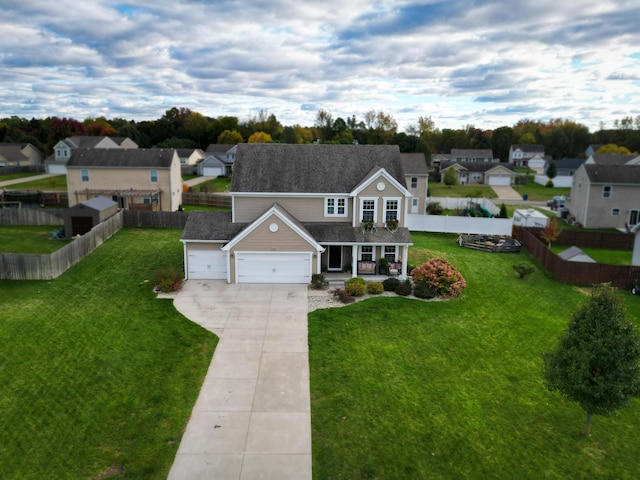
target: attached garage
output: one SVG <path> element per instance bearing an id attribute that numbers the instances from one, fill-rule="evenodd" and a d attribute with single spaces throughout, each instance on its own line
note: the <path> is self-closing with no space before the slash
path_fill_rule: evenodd
<path id="1" fill-rule="evenodd" d="M 235 254 L 236 262 L 237 283 L 310 283 L 312 270 L 312 252 L 238 252 Z"/>
<path id="2" fill-rule="evenodd" d="M 227 280 L 227 253 L 219 249 L 220 245 L 205 243 L 189 243 L 186 248 L 187 278 L 197 280 Z"/>
<path id="3" fill-rule="evenodd" d="M 509 176 L 501 176 L 493 175 L 489 177 L 489 182 L 487 183 L 491 186 L 510 186 L 511 184 L 511 177 Z"/>

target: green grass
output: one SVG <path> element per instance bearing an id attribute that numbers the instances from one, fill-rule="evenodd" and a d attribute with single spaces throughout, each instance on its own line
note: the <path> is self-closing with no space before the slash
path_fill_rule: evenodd
<path id="1" fill-rule="evenodd" d="M 198 177 L 198 175 L 194 174 L 186 174 L 181 176 L 183 181 L 187 181 Z"/>
<path id="2" fill-rule="evenodd" d="M 553 187 L 549 188 L 534 182 L 532 178 L 527 185 L 516 185 L 512 187 L 521 195 L 528 195 L 528 200 L 533 201 L 545 201 L 550 199 L 554 196 L 558 196 L 562 195 L 565 196 L 569 195 L 571 188 L 559 188 Z"/>
<path id="3" fill-rule="evenodd" d="M 225 192 L 229 191 L 231 179 L 228 177 L 217 177 L 206 182 L 196 185 L 192 187 L 194 191 L 202 192 L 206 191 L 211 192 Z"/>
<path id="4" fill-rule="evenodd" d="M 457 185 L 449 187 L 441 183 L 429 183 L 428 187 L 429 195 L 435 197 L 463 197 L 486 198 L 497 198 L 497 195 L 491 187 L 486 185 Z"/>
<path id="5" fill-rule="evenodd" d="M 14 174 L 0 175 L 0 182 L 8 181 L 18 179 L 25 178 L 33 176 L 40 175 L 40 173 L 16 173 Z"/>
<path id="6" fill-rule="evenodd" d="M 18 190 L 18 189 L 22 190 L 26 189 L 33 190 L 67 191 L 67 180 L 66 175 L 61 175 L 43 179 L 14 184 L 7 188 Z"/>
<path id="7" fill-rule="evenodd" d="M 182 267 L 181 230 L 124 229 L 55 281 L 0 281 L 1 322 L 0 327 L 0 476 L 4 479 L 92 479 L 111 468 L 123 470 L 123 474 L 113 478 L 144 479 L 162 479 L 166 478 L 217 342 L 216 337 L 177 313 L 170 300 L 157 300 L 151 289 L 150 278 L 159 267 Z"/>
<path id="8" fill-rule="evenodd" d="M 584 294 L 577 289 L 557 282 L 524 252 L 517 254 L 494 254 L 461 248 L 455 244 L 455 236 L 414 234 L 409 262 L 416 265 L 437 254 L 451 261 L 465 277 L 469 286 L 460 298 L 445 302 L 424 302 L 396 297 L 370 299 L 344 308 L 315 311 L 309 315 L 309 328 L 314 478 L 323 479 L 445 479 L 460 478 L 479 479 L 602 478 L 637 479 L 640 450 L 636 432 L 640 419 L 639 400 L 612 417 L 595 417 L 592 438 L 581 437 L 585 416 L 580 407 L 545 389 L 541 375 L 542 353 L 552 348 Z M 518 280 L 511 266 L 523 260 L 533 263 L 537 270 L 524 280 Z M 633 319 L 640 315 L 639 298 L 623 293 Z"/>
<path id="9" fill-rule="evenodd" d="M 72 240 L 50 239 L 51 234 L 56 230 L 63 228 L 60 226 L 0 226 L 0 253 L 35 254 L 49 254 L 59 249 Z"/>
<path id="10" fill-rule="evenodd" d="M 632 257 L 632 250 L 626 250 L 605 249 L 591 248 L 581 248 L 581 250 L 599 263 L 614 265 L 624 265 L 628 266 L 631 265 Z M 552 245 L 551 250 L 557 254 L 569 248 L 569 246 Z"/>

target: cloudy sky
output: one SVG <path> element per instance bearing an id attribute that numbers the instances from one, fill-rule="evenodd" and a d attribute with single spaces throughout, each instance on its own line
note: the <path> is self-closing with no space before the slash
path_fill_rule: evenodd
<path id="1" fill-rule="evenodd" d="M 286 125 L 311 125 L 319 108 L 330 111 L 334 118 L 355 115 L 361 120 L 365 111 L 374 110 L 392 114 L 402 129 L 429 115 L 439 128 L 458 128 L 471 124 L 483 129 L 513 124 L 522 118 L 543 119 L 562 117 L 580 122 L 594 130 L 626 115 L 640 115 L 640 2 L 636 0 L 428 0 L 424 1 L 300 0 L 208 0 L 196 1 L 133 0 L 126 2 L 95 0 L 0 0 L 0 117 L 15 115 L 26 117 L 66 116 L 78 119 L 101 116 L 142 120 L 159 118 L 169 107 L 186 107 L 208 116 L 234 115 L 243 120 L 265 108 Z"/>

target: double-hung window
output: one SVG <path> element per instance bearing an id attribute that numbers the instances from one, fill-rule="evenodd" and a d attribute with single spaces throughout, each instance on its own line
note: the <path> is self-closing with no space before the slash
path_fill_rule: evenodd
<path id="1" fill-rule="evenodd" d="M 628 224 L 631 225 L 635 225 L 639 223 L 640 221 L 640 210 L 634 209 L 633 209 L 629 211 L 629 219 Z"/>
<path id="2" fill-rule="evenodd" d="M 89 182 L 89 170 L 87 169 L 82 169 L 81 172 L 81 181 L 84 182 Z"/>
<path id="3" fill-rule="evenodd" d="M 385 246 L 384 249 L 384 258 L 388 260 L 390 262 L 394 262 L 396 261 L 396 257 L 397 247 L 395 246 Z"/>
<path id="4" fill-rule="evenodd" d="M 603 194 L 602 192 L 603 198 L 611 198 L 612 194 L 612 186 L 610 185 L 604 185 L 603 188 Z"/>
<path id="5" fill-rule="evenodd" d="M 158 181 L 158 171 L 155 169 L 151 169 L 150 172 L 150 182 L 155 183 L 159 182 Z"/>
<path id="6" fill-rule="evenodd" d="M 326 197 L 325 200 L 325 217 L 347 217 L 347 211 L 346 198 L 340 197 Z"/>
<path id="7" fill-rule="evenodd" d="M 418 187 L 418 178 L 416 177 L 411 177 L 410 184 L 411 184 L 411 188 L 414 189 Z"/>
<path id="8" fill-rule="evenodd" d="M 367 246 L 365 245 L 361 247 L 361 260 L 364 261 L 373 261 L 373 246 Z"/>
<path id="9" fill-rule="evenodd" d="M 384 212 L 385 221 L 395 220 L 399 220 L 399 203 L 400 203 L 399 199 L 385 199 L 385 214 Z"/>
<path id="10" fill-rule="evenodd" d="M 362 221 L 367 221 L 376 222 L 376 199 L 361 199 L 361 211 Z"/>

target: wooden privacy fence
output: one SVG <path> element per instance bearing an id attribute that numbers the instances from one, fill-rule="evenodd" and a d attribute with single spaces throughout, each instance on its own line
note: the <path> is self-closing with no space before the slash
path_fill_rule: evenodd
<path id="1" fill-rule="evenodd" d="M 618 288 L 629 289 L 632 285 L 632 278 L 640 273 L 640 267 L 610 265 L 593 263 L 565 261 L 551 251 L 539 238 L 539 229 L 527 228 L 519 228 L 518 233 L 518 239 L 541 264 L 558 280 L 563 283 L 575 285 L 592 285 L 607 282 Z"/>
<path id="2" fill-rule="evenodd" d="M 89 232 L 77 238 L 62 248 L 51 254 L 47 255 L 13 254 L 0 254 L 0 279 L 17 280 L 48 280 L 55 279 L 94 250 L 119 230 L 123 225 L 123 216 L 122 211 L 97 225 Z"/>
<path id="3" fill-rule="evenodd" d="M 184 205 L 210 206 L 232 208 L 232 203 L 231 196 L 228 194 L 199 192 L 182 192 L 182 201 Z"/>
<path id="4" fill-rule="evenodd" d="M 0 225 L 10 226 L 29 225 L 55 226 L 64 224 L 63 210 L 49 209 L 32 209 L 4 208 L 0 210 Z"/>
<path id="5" fill-rule="evenodd" d="M 123 222 L 124 226 L 129 227 L 156 228 L 184 228 L 188 217 L 188 212 L 160 212 L 138 211 L 124 211 L 124 218 Z"/>

